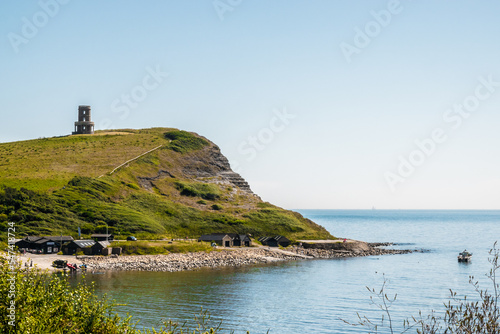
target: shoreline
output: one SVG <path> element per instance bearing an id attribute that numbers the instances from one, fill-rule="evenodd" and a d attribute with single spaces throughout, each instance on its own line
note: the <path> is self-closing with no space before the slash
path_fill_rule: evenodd
<path id="1" fill-rule="evenodd" d="M 55 272 L 62 271 L 64 270 L 52 267 L 52 262 L 57 259 L 61 259 L 66 260 L 70 263 L 80 265 L 84 263 L 78 259 L 73 255 L 42 254 L 37 254 L 28 253 L 24 254 L 16 254 L 16 260 L 21 262 L 21 269 L 33 269 L 37 268 L 43 271 L 47 270 L 50 272 Z M 5 258 L 8 255 L 2 254 Z"/>
<path id="2" fill-rule="evenodd" d="M 348 250 L 307 249 L 297 248 L 289 250 L 282 250 L 278 248 L 257 247 L 257 248 L 222 249 L 210 252 L 182 253 L 175 253 L 164 255 L 137 255 L 110 257 L 89 257 L 81 256 L 77 258 L 92 271 L 140 271 L 171 272 L 227 267 L 237 267 L 251 265 L 302 260 L 325 259 L 346 258 L 383 255 L 406 254 L 414 252 L 414 250 L 401 250 L 372 247 L 362 249 Z"/>
<path id="3" fill-rule="evenodd" d="M 17 259 L 22 262 L 22 268 L 36 268 L 52 272 L 65 271 L 52 267 L 52 262 L 57 259 L 62 259 L 74 264 L 80 265 L 85 264 L 89 272 L 102 271 L 141 271 L 172 272 L 202 269 L 212 269 L 226 267 L 236 267 L 260 264 L 266 264 L 289 261 L 324 259 L 335 259 L 386 255 L 407 254 L 419 251 L 417 250 L 379 248 L 394 245 L 390 243 L 367 243 L 350 239 L 347 243 L 328 243 L 306 244 L 302 247 L 291 247 L 284 249 L 260 246 L 259 247 L 217 248 L 210 252 L 175 253 L 158 255 L 83 256 L 46 254 L 18 254 Z M 29 266 L 32 261 L 33 267 Z M 28 262 L 28 267 L 24 264 Z"/>

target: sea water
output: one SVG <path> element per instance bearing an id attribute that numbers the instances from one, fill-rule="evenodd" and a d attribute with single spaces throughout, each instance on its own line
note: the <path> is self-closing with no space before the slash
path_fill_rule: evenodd
<path id="1" fill-rule="evenodd" d="M 451 289 L 461 296 L 475 297 L 475 293 L 469 282 L 469 276 L 474 276 L 484 288 L 490 287 L 486 274 L 491 267 L 488 261 L 488 251 L 500 237 L 500 211 L 317 210 L 298 210 L 303 215 L 328 229 L 333 235 L 371 242 L 394 242 L 397 248 L 420 250 L 410 254 L 339 259 L 305 260 L 267 265 L 172 273 L 142 272 L 109 272 L 87 275 L 86 279 L 95 281 L 97 293 L 104 293 L 124 306 L 116 307 L 121 314 L 129 314 L 140 321 L 137 328 L 159 326 L 162 321 L 170 319 L 194 325 L 194 317 L 202 309 L 210 313 L 215 322 L 222 321 L 222 327 L 240 333 L 303 333 L 352 333 L 367 332 L 366 328 L 349 325 L 345 322 L 357 323 L 357 314 L 379 322 L 382 315 L 381 310 L 371 303 L 368 287 L 380 290 L 385 278 L 387 282 L 386 292 L 389 296 L 397 293 L 397 299 L 389 309 L 395 329 L 402 329 L 403 320 L 422 312 L 425 316 L 435 309 L 437 315 L 442 314 Z M 457 254 L 465 249 L 473 253 L 472 262 L 467 264 L 458 263 Z M 386 333 L 389 329 L 379 329 L 379 333 Z"/>

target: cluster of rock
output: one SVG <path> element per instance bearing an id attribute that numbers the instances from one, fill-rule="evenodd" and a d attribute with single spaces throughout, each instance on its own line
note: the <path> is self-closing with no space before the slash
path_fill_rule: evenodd
<path id="1" fill-rule="evenodd" d="M 135 256 L 97 257 L 80 257 L 79 259 L 90 269 L 94 271 L 106 270 L 125 271 L 162 271 L 171 272 L 204 268 L 231 267 L 287 261 L 308 258 L 336 258 L 366 256 L 372 255 L 395 254 L 409 253 L 409 250 L 398 250 L 382 249 L 371 247 L 370 250 L 356 250 L 352 251 L 340 250 L 310 249 L 296 248 L 291 251 L 282 251 L 278 249 L 262 248 L 251 249 L 225 250 L 208 252 L 184 253 L 176 253 L 164 255 L 139 255 Z"/>
<path id="2" fill-rule="evenodd" d="M 412 250 L 406 250 L 388 249 L 376 248 L 374 247 L 367 250 L 340 250 L 318 249 L 304 249 L 302 254 L 316 258 L 323 258 L 328 259 L 335 258 L 354 257 L 371 256 L 393 254 L 407 254 L 413 252 Z"/>
<path id="3" fill-rule="evenodd" d="M 298 259 L 300 256 L 277 253 L 263 249 L 243 249 L 239 250 L 231 250 L 213 251 L 208 253 L 204 252 L 188 253 L 175 253 L 164 255 L 146 255 L 110 257 L 83 257 L 79 259 L 92 270 L 124 270 L 147 271 L 166 271 L 170 272 L 186 270 L 192 270 L 200 268 L 213 268 L 227 266 L 241 266 L 255 264 L 271 263 L 272 262 Z"/>

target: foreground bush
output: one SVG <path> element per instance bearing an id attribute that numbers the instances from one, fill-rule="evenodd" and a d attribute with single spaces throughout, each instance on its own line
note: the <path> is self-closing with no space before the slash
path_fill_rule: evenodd
<path id="1" fill-rule="evenodd" d="M 66 275 L 55 275 L 35 269 L 27 270 L 22 268 L 18 262 L 9 262 L 4 256 L 0 256 L 0 333 L 49 334 L 116 334 L 120 333 L 135 334 L 151 333 L 166 334 L 179 334 L 186 333 L 203 334 L 220 333 L 220 325 L 211 327 L 206 324 L 211 318 L 204 313 L 196 319 L 198 323 L 197 329 L 190 330 L 186 327 L 170 321 L 164 323 L 161 329 L 141 330 L 136 329 L 131 317 L 123 318 L 115 314 L 115 304 L 109 301 L 106 297 L 100 298 L 95 295 L 93 287 L 81 283 L 75 288 L 70 287 Z M 15 309 L 11 305 L 11 301 L 15 301 Z"/>

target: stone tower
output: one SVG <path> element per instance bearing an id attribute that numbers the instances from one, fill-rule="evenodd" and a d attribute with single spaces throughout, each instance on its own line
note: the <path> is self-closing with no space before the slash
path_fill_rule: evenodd
<path id="1" fill-rule="evenodd" d="M 78 107 L 78 120 L 75 124 L 75 131 L 71 134 L 94 134 L 94 122 L 91 122 L 91 107 L 89 106 L 84 106 L 82 105 Z"/>

